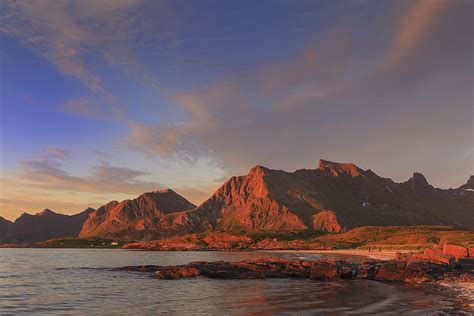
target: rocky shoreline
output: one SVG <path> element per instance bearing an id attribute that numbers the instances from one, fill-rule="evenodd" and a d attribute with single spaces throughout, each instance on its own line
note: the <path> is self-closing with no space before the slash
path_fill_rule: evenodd
<path id="1" fill-rule="evenodd" d="M 114 269 L 118 271 L 131 271 L 152 273 L 154 278 L 171 280 L 198 277 L 203 277 L 215 279 L 254 279 L 277 278 L 302 278 L 323 281 L 350 280 L 361 279 L 381 281 L 392 281 L 408 283 L 434 282 L 445 283 L 474 283 L 474 269 L 472 265 L 467 265 L 452 267 L 448 265 L 429 262 L 422 260 L 400 260 L 396 259 L 388 261 L 374 260 L 369 260 L 362 263 L 353 263 L 343 260 L 320 260 L 316 261 L 304 260 L 289 260 L 273 258 L 264 258 L 264 259 L 235 262 L 218 261 L 214 262 L 200 261 L 182 265 L 170 266 L 157 266 L 153 265 L 141 266 L 129 266 Z"/>

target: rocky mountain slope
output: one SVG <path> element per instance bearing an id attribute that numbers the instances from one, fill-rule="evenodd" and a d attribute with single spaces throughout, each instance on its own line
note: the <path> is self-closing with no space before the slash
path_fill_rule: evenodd
<path id="1" fill-rule="evenodd" d="M 13 224 L 12 222 L 7 220 L 0 216 L 0 242 L 2 242 L 6 237 L 9 231 L 12 224 Z"/>
<path id="2" fill-rule="evenodd" d="M 185 223 L 180 222 L 180 212 L 190 210 L 197 207 L 171 189 L 162 190 L 146 193 L 133 200 L 126 200 L 121 202 L 113 201 L 101 207 L 96 211 L 92 213 L 83 226 L 79 236 L 84 237 L 98 236 L 112 238 L 118 238 L 126 240 L 147 240 L 174 233 L 186 232 L 190 226 Z"/>
<path id="3" fill-rule="evenodd" d="M 213 196 L 196 209 L 186 214 L 189 222 L 194 223 L 196 231 L 211 228 L 217 230 L 260 229 L 280 230 L 285 229 L 312 229 L 336 232 L 359 226 L 418 225 L 454 225 L 474 229 L 474 192 L 467 187 L 472 181 L 472 177 L 467 184 L 457 189 L 438 189 L 431 186 L 422 174 L 416 173 L 405 183 L 396 183 L 390 179 L 380 177 L 370 170 L 365 171 L 351 163 L 338 163 L 320 160 L 316 169 L 310 170 L 302 169 L 291 173 L 278 170 L 273 170 L 260 166 L 255 167 L 245 176 L 233 177 L 217 190 Z"/>
<path id="4" fill-rule="evenodd" d="M 93 209 L 89 208 L 80 213 L 70 216 L 56 213 L 48 209 L 34 215 L 24 213 L 13 222 L 3 223 L 0 219 L 0 242 L 6 243 L 37 242 L 59 237 L 64 237 L 68 236 L 73 237 L 77 236 L 87 218 L 95 210 Z"/>
<path id="5" fill-rule="evenodd" d="M 320 159 L 316 169 L 305 169 L 289 172 L 257 166 L 251 169 L 247 175 L 229 178 L 208 200 L 197 207 L 175 192 L 169 189 L 146 193 L 133 200 L 109 202 L 95 211 L 89 210 L 74 216 L 60 215 L 48 210 L 36 215 L 24 214 L 13 223 L 0 219 L 0 241 L 31 242 L 66 236 L 99 237 L 127 240 L 149 240 L 170 236 L 207 231 L 268 230 L 311 230 L 333 232 L 341 232 L 355 227 L 368 226 L 451 225 L 461 228 L 474 229 L 474 176 L 466 184 L 456 189 L 438 189 L 430 185 L 422 174 L 416 172 L 407 182 L 399 183 L 379 176 L 370 170 L 364 170 L 351 163 L 336 163 Z"/>

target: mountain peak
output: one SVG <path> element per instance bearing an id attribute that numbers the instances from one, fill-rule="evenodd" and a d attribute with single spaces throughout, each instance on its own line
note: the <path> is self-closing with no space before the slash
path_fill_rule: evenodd
<path id="1" fill-rule="evenodd" d="M 58 214 L 49 209 L 45 209 L 39 213 L 36 214 L 39 216 L 51 215 L 55 215 Z"/>
<path id="2" fill-rule="evenodd" d="M 467 182 L 465 182 L 467 183 L 463 185 L 459 188 L 464 189 L 472 189 L 470 190 L 474 189 L 474 175 L 471 175 Z"/>
<path id="3" fill-rule="evenodd" d="M 250 170 L 248 174 L 251 175 L 266 175 L 270 169 L 269 169 L 265 167 L 260 165 L 257 165 L 250 169 Z"/>
<path id="4" fill-rule="evenodd" d="M 427 180 L 423 174 L 418 172 L 414 172 L 412 177 L 409 180 L 413 189 L 416 190 L 425 189 L 430 187 L 430 185 Z"/>
<path id="5" fill-rule="evenodd" d="M 363 172 L 363 170 L 352 163 L 341 163 L 320 159 L 318 162 L 317 169 L 324 172 L 329 173 L 333 176 L 339 176 L 343 174 L 347 174 L 353 177 L 360 176 Z"/>
<path id="6" fill-rule="evenodd" d="M 162 188 L 164 189 L 159 189 L 152 192 L 153 193 L 175 193 L 172 189 L 168 188 Z"/>

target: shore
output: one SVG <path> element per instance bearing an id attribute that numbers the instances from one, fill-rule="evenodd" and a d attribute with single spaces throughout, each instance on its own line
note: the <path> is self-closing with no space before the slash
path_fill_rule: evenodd
<path id="1" fill-rule="evenodd" d="M 366 249 L 339 249 L 335 250 L 277 250 L 277 252 L 305 253 L 331 254 L 335 254 L 343 256 L 345 255 L 350 256 L 361 256 L 366 257 L 371 259 L 382 260 L 391 260 L 395 258 L 396 253 L 408 253 L 413 251 L 407 250 L 382 250 L 380 251 L 378 250 L 370 252 Z"/>

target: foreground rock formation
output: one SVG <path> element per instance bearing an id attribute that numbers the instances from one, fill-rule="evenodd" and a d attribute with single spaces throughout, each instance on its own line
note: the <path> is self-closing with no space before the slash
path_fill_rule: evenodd
<path id="1" fill-rule="evenodd" d="M 204 277 L 216 279 L 253 279 L 276 278 L 307 278 L 322 281 L 365 279 L 383 281 L 393 281 L 409 283 L 426 282 L 474 282 L 474 270 L 470 267 L 463 267 L 451 268 L 447 266 L 421 261 L 406 261 L 402 260 L 380 261 L 372 260 L 360 264 L 339 260 L 322 260 L 318 261 L 300 260 L 287 260 L 271 258 L 234 262 L 227 262 L 223 261 L 213 262 L 193 262 L 184 265 L 170 266 L 131 266 L 115 269 L 121 271 L 151 272 L 156 279 L 178 279 L 194 277 Z"/>

